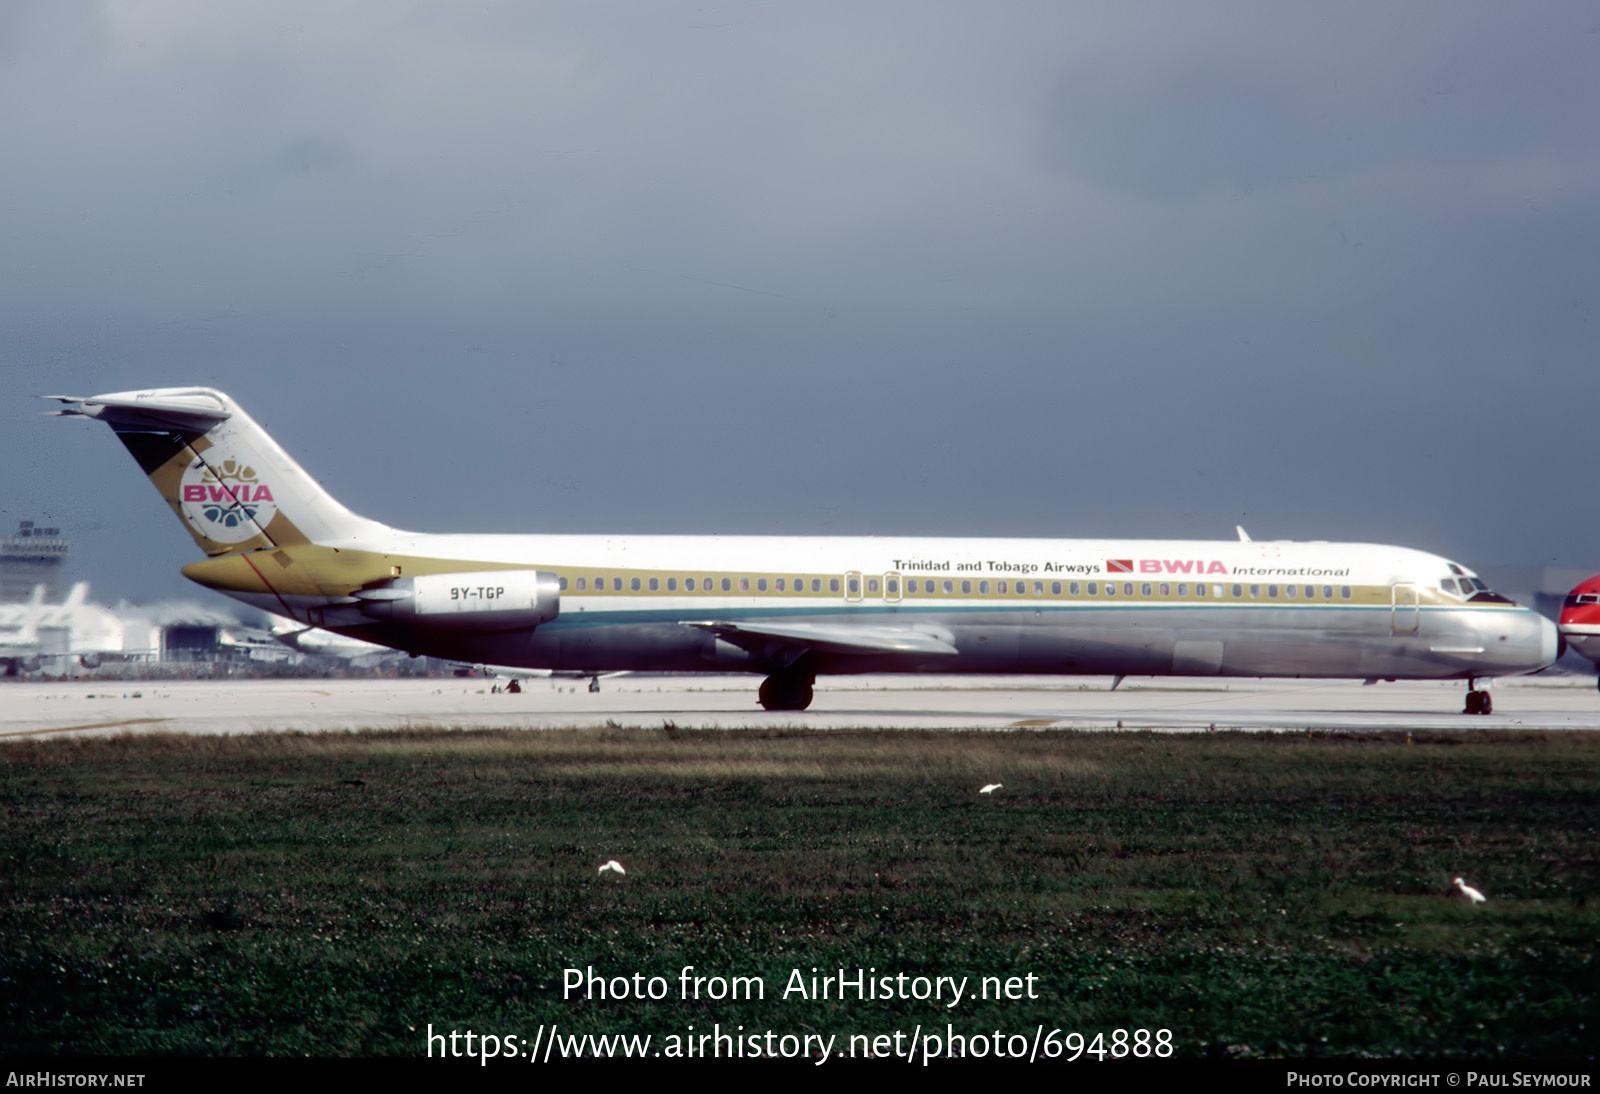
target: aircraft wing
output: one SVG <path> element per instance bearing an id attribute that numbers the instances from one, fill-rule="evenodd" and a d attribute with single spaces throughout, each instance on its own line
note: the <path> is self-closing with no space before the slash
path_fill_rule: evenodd
<path id="1" fill-rule="evenodd" d="M 958 652 L 949 634 L 940 628 L 921 628 L 810 623 L 727 622 L 714 620 L 689 623 L 698 628 L 709 631 L 737 645 L 748 645 L 751 640 L 768 641 L 775 639 L 787 643 L 846 654 L 898 653 L 953 655 Z"/>

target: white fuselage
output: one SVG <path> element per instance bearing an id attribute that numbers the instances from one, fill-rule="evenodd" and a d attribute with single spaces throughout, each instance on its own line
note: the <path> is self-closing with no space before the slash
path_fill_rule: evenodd
<path id="1" fill-rule="evenodd" d="M 1441 581 L 1461 571 L 1442 558 L 1415 550 L 1366 544 L 1208 541 L 937 539 L 846 537 L 428 535 L 387 530 L 346 546 L 387 556 L 453 559 L 458 569 L 517 567 L 555 575 L 560 584 L 557 614 L 532 629 L 466 631 L 372 620 L 366 606 L 327 598 L 240 596 L 260 606 L 356 637 L 436 656 L 574 671 L 736 669 L 771 672 L 793 654 L 793 634 L 820 636 L 806 647 L 816 672 L 904 671 L 1460 678 L 1535 671 L 1555 658 L 1555 627 L 1540 616 L 1502 600 L 1476 601 L 1443 591 Z M 889 629 L 927 637 L 931 648 L 866 648 L 847 639 Z"/>

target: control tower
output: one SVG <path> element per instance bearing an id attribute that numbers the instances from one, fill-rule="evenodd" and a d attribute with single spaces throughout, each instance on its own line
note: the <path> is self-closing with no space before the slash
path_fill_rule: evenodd
<path id="1" fill-rule="evenodd" d="M 60 603 L 62 595 L 62 573 L 70 542 L 62 537 L 60 528 L 36 526 L 33 521 L 23 521 L 14 535 L 0 539 L 0 603 L 24 602 L 30 599 L 36 586 L 45 585 L 44 603 Z"/>

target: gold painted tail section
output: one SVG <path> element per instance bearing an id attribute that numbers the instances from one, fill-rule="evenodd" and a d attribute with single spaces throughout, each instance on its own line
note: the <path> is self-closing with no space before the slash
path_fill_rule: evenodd
<path id="1" fill-rule="evenodd" d="M 279 508 L 269 474 L 213 443 L 206 435 L 181 431 L 159 435 L 118 429 L 119 438 L 144 469 L 162 497 L 209 557 L 268 547 L 305 544 L 311 542 Z"/>
<path id="2" fill-rule="evenodd" d="M 169 388 L 80 398 L 52 396 L 69 405 L 59 414 L 100 419 L 112 428 L 206 555 L 215 557 L 267 548 L 356 542 L 390 532 L 385 526 L 354 515 L 326 493 L 270 436 L 223 393 L 207 388 Z"/>

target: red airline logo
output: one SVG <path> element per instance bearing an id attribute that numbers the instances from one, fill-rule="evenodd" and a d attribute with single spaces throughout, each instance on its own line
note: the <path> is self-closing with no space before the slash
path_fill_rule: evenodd
<path id="1" fill-rule="evenodd" d="M 1108 573 L 1177 574 L 1226 574 L 1230 572 L 1224 564 L 1216 560 L 1182 559 L 1109 559 L 1105 565 Z"/>

